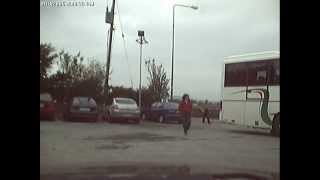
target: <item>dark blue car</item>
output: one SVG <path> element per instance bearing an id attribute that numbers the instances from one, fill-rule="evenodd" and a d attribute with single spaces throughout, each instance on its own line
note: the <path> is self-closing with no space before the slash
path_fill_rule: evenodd
<path id="1" fill-rule="evenodd" d="M 154 102 L 150 108 L 147 108 L 142 111 L 142 119 L 145 120 L 149 120 L 156 121 L 161 123 L 166 122 L 176 122 L 181 123 L 181 115 L 178 110 L 178 108 L 179 104 L 175 102 Z"/>

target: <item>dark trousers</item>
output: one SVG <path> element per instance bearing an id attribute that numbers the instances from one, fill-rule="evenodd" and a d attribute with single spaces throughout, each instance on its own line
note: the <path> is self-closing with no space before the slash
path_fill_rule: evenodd
<path id="1" fill-rule="evenodd" d="M 209 125 L 210 123 L 209 113 L 208 112 L 204 112 L 203 116 L 202 117 L 202 123 L 205 123 L 205 120 L 206 118 Z"/>
<path id="2" fill-rule="evenodd" d="M 191 113 L 183 113 L 183 123 L 184 133 L 187 134 L 187 132 L 190 128 L 191 122 Z"/>

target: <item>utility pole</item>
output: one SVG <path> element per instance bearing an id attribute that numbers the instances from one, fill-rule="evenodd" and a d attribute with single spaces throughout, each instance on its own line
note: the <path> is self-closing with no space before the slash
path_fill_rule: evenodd
<path id="1" fill-rule="evenodd" d="M 139 108 L 141 111 L 141 74 L 142 58 L 142 46 L 143 44 L 147 44 L 149 42 L 145 39 L 144 35 L 144 31 L 139 30 L 138 33 L 139 39 L 135 40 L 140 44 L 140 75 L 139 79 L 140 77 L 139 82 Z"/>
<path id="2" fill-rule="evenodd" d="M 173 79 L 174 63 L 174 36 L 175 32 L 174 34 L 175 21 L 174 23 L 175 17 L 174 19 L 175 15 L 175 9 L 176 5 L 173 5 L 173 24 L 172 39 L 172 56 L 171 54 L 172 59 L 172 63 L 171 67 L 172 65 L 171 74 L 171 88 L 170 99 L 172 102 L 173 98 Z"/>
<path id="3" fill-rule="evenodd" d="M 109 97 L 109 78 L 110 66 L 111 52 L 112 42 L 113 32 L 114 18 L 115 0 L 113 0 L 112 6 L 111 8 L 111 12 L 108 11 L 108 7 L 107 6 L 106 13 L 106 23 L 108 23 L 110 24 L 110 28 L 109 31 L 110 35 L 108 39 L 109 39 L 108 44 L 107 59 L 106 72 L 105 85 L 104 92 L 105 100 L 106 102 Z"/>

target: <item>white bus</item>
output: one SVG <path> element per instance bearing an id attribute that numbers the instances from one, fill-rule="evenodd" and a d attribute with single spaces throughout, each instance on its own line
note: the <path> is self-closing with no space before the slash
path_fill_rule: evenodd
<path id="1" fill-rule="evenodd" d="M 222 83 L 222 99 L 220 120 L 241 125 L 253 127 L 266 128 L 271 129 L 271 133 L 279 136 L 280 130 L 280 54 L 276 51 L 270 51 L 266 52 L 254 53 L 226 57 L 223 64 Z"/>

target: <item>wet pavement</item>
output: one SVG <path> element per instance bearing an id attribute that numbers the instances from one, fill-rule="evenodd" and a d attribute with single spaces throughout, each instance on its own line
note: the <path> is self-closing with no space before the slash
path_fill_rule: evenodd
<path id="1" fill-rule="evenodd" d="M 40 121 L 40 179 L 158 179 L 251 179 L 279 179 L 280 172 L 279 167 L 280 139 L 269 135 L 267 130 L 255 129 L 223 123 L 216 121 L 211 126 L 207 125 L 203 126 L 200 119 L 193 118 L 190 132 L 188 136 L 184 136 L 181 124 L 161 124 L 147 121 L 140 124 L 111 124 L 103 122 L 93 123 L 83 123 L 58 121 L 52 122 Z"/>

